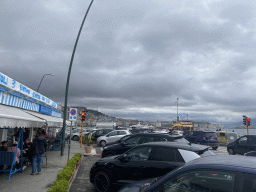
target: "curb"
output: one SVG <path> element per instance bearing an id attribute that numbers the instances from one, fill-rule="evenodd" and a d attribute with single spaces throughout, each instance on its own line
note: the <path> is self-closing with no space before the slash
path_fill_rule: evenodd
<path id="1" fill-rule="evenodd" d="M 79 160 L 77 168 L 76 167 L 74 173 L 69 181 L 69 187 L 67 191 L 68 192 L 70 192 L 70 189 L 74 180 L 76 177 L 76 175 L 79 169 L 81 161 L 82 161 L 83 157 L 83 155 L 82 155 L 80 160 Z"/>
<path id="2" fill-rule="evenodd" d="M 86 153 L 82 156 L 101 156 L 101 154 L 96 154 L 94 155 L 90 153 Z"/>

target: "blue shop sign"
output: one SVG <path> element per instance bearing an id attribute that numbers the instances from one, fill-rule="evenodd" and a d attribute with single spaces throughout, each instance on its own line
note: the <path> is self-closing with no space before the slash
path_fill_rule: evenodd
<path id="1" fill-rule="evenodd" d="M 44 113 L 50 115 L 52 115 L 52 109 L 49 108 L 44 106 L 40 105 L 39 110 L 39 112 Z"/>

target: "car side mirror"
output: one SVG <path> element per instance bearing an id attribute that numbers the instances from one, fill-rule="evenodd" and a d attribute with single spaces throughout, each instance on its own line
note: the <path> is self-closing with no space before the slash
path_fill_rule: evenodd
<path id="1" fill-rule="evenodd" d="M 119 162 L 128 162 L 129 160 L 128 156 L 126 155 L 128 154 L 124 154 L 120 155 L 118 159 L 121 161 Z"/>

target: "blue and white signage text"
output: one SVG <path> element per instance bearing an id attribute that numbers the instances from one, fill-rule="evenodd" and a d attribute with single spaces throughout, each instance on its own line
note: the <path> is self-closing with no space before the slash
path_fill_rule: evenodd
<path id="1" fill-rule="evenodd" d="M 52 107 L 57 108 L 57 104 L 55 102 L 48 98 L 33 90 L 20 83 L 13 79 L 7 76 L 0 72 L 0 85 L 4 85 L 3 86 L 8 88 L 12 90 L 27 96 L 41 102 L 46 104 Z"/>

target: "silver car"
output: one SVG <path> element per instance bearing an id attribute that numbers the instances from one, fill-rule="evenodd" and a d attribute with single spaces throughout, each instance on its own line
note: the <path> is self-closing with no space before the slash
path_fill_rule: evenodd
<path id="1" fill-rule="evenodd" d="M 118 140 L 126 135 L 132 134 L 131 133 L 131 132 L 127 130 L 116 130 L 114 131 L 113 131 L 105 135 L 98 138 L 97 139 L 97 144 L 101 145 L 103 148 L 106 144 L 107 143 L 114 142 Z"/>

